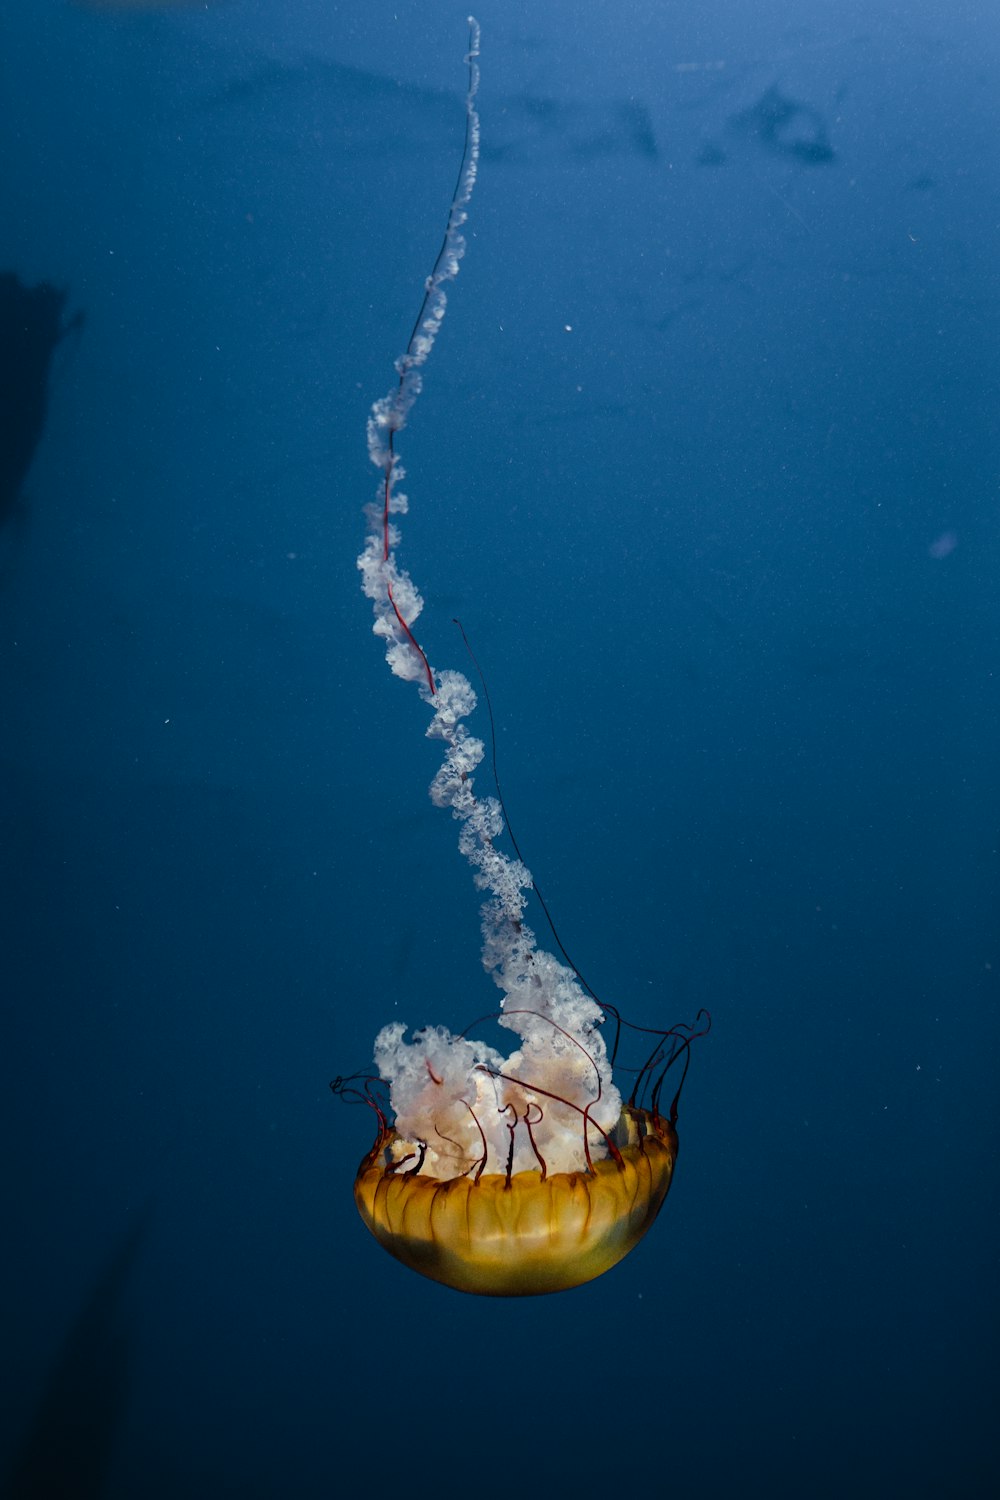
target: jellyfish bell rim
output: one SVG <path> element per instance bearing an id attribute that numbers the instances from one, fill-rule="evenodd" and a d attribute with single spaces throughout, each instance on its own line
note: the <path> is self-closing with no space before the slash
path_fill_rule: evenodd
<path id="1" fill-rule="evenodd" d="M 613 1155 L 594 1162 L 591 1170 L 542 1174 L 541 1170 L 440 1179 L 392 1168 L 390 1151 L 400 1137 L 386 1125 L 358 1169 L 354 1189 L 357 1208 L 367 1228 L 389 1254 L 423 1276 L 461 1292 L 498 1297 L 540 1295 L 584 1285 L 618 1264 L 636 1245 L 656 1219 L 672 1183 L 679 1142 L 674 1124 L 661 1114 L 625 1104 L 615 1134 L 620 1162 Z"/>

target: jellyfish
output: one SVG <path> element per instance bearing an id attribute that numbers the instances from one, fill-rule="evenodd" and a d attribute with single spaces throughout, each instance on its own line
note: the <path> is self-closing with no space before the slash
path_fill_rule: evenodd
<path id="1" fill-rule="evenodd" d="M 483 794 L 474 783 L 486 749 L 465 722 L 477 706 L 477 692 L 464 672 L 432 668 L 414 630 L 424 601 L 398 557 L 401 535 L 398 519 L 409 510 L 396 442 L 421 391 L 423 372 L 446 315 L 447 284 L 456 279 L 466 246 L 462 232 L 476 180 L 481 140 L 478 112 L 480 29 L 470 16 L 465 143 L 444 237 L 405 351 L 396 361 L 396 382 L 372 408 L 367 427 L 368 454 L 380 475 L 376 500 L 366 507 L 367 536 L 357 565 L 391 672 L 414 685 L 432 713 L 426 735 L 443 746 L 443 761 L 429 788 L 432 802 L 457 820 L 459 847 L 485 900 L 481 908 L 484 965 L 503 995 L 491 1019 L 515 1039 L 508 1056 L 469 1029 L 455 1036 L 443 1026 L 426 1026 L 408 1039 L 405 1023 L 386 1024 L 374 1042 L 375 1073 L 334 1079 L 334 1093 L 370 1104 L 377 1117 L 377 1136 L 355 1175 L 355 1201 L 365 1225 L 388 1253 L 425 1276 L 463 1292 L 495 1296 L 543 1294 L 577 1286 L 602 1274 L 628 1254 L 654 1221 L 671 1185 L 677 1153 L 677 1105 L 694 1037 L 706 1030 L 702 1021 L 657 1032 L 629 1027 L 614 1007 L 599 1002 L 552 930 L 561 958 L 543 949 L 525 918 L 529 894 L 549 913 L 510 830 L 500 792 Z M 625 1100 L 612 1076 L 626 1034 L 643 1040 Z M 662 1096 L 667 1072 L 680 1062 L 680 1082 L 669 1106 Z M 601 1028 L 611 1021 L 610 1047 Z"/>

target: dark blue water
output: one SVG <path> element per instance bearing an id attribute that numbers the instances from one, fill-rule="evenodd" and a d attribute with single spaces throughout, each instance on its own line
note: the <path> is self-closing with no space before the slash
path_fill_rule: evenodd
<path id="1" fill-rule="evenodd" d="M 678 1176 L 662 1218 L 627 1263 L 589 1287 L 554 1298 L 498 1302 L 450 1294 L 392 1262 L 363 1231 L 350 1190 L 371 1122 L 330 1097 L 328 1080 L 369 1062 L 373 1034 L 389 1019 L 462 1026 L 497 1003 L 479 960 L 478 897 L 426 787 L 439 761 L 417 693 L 387 674 L 354 569 L 377 476 L 365 453 L 366 412 L 389 385 L 439 243 L 461 150 L 465 11 L 403 0 L 125 14 L 20 0 L 3 20 L 0 270 L 63 287 L 86 322 L 55 350 L 45 431 L 0 545 L 4 1174 L 2 1459 L 11 1495 L 321 1497 L 357 1487 L 386 1495 L 989 1495 L 996 1483 L 998 840 L 998 316 L 996 107 L 1000 24 L 989 8 L 765 5 L 481 5 L 483 156 L 464 264 L 402 448 L 412 505 L 402 557 L 427 598 L 420 639 L 435 666 L 467 666 L 452 617 L 460 615 L 490 680 L 506 802 L 569 949 L 598 992 L 640 1024 L 665 1026 L 713 1011 L 682 1099 Z"/>

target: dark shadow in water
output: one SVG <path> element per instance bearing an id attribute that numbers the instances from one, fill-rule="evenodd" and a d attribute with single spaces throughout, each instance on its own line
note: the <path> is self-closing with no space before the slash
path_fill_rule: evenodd
<path id="1" fill-rule="evenodd" d="M 272 139 L 289 132 L 289 120 L 295 119 L 295 131 L 311 130 L 349 142 L 352 157 L 422 152 L 444 132 L 454 130 L 459 97 L 452 93 L 418 86 L 325 59 L 311 58 L 294 64 L 265 60 L 240 77 L 232 79 L 205 100 L 206 109 L 217 116 L 221 110 L 246 129 L 246 113 L 252 114 L 255 134 L 265 131 Z M 606 156 L 638 156 L 652 162 L 660 155 L 650 111 L 637 99 L 568 103 L 526 91 L 498 98 L 482 151 L 484 160 L 519 160 L 537 170 L 553 157 L 589 161 Z M 262 126 L 263 112 L 271 104 L 273 111 L 269 124 Z"/>
<path id="2" fill-rule="evenodd" d="M 16 515 L 22 488 L 44 430 L 53 357 L 60 342 L 71 331 L 83 326 L 82 312 L 67 322 L 62 321 L 67 293 L 45 282 L 34 287 L 26 286 L 14 272 L 0 273 L 0 527 Z"/>
<path id="3" fill-rule="evenodd" d="M 811 106 L 794 101 L 782 95 L 776 86 L 771 86 L 751 108 L 731 116 L 728 123 L 730 129 L 750 137 L 772 154 L 794 159 L 808 165 L 827 164 L 835 159 L 825 122 L 819 112 Z"/>
<path id="4" fill-rule="evenodd" d="M 101 1500 L 117 1435 L 124 1413 L 129 1380 L 130 1342 L 121 1306 L 130 1276 L 146 1234 L 150 1215 L 148 1208 L 126 1232 L 96 1277 L 90 1293 L 55 1358 L 1 1491 L 8 1500 Z"/>

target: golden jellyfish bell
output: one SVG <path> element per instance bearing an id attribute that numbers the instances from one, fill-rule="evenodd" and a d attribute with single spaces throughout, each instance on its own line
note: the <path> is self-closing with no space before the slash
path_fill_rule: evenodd
<path id="1" fill-rule="evenodd" d="M 446 1180 L 423 1175 L 417 1170 L 399 1170 L 400 1138 L 382 1121 L 374 1147 L 361 1163 L 355 1182 L 355 1199 L 365 1225 L 384 1248 L 411 1269 L 459 1291 L 492 1296 L 538 1295 L 567 1289 L 591 1281 L 624 1259 L 654 1221 L 669 1191 L 679 1143 L 673 1123 L 658 1114 L 626 1104 L 608 1142 L 612 1154 L 580 1171 L 547 1173 L 543 1170 L 465 1175 Z M 401 1159 L 411 1162 L 416 1148 L 409 1148 Z"/>

